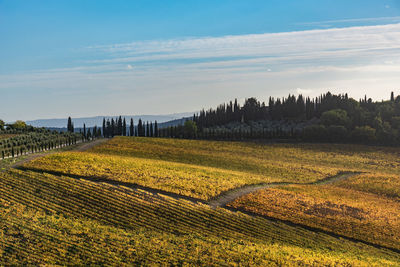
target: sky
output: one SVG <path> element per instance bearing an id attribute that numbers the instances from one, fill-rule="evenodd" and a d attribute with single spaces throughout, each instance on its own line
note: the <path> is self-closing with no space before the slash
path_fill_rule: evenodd
<path id="1" fill-rule="evenodd" d="M 236 98 L 241 101 L 250 96 L 266 102 L 269 96 L 280 97 L 290 94 L 301 94 L 313 97 L 325 92 L 346 93 L 357 99 L 366 94 L 376 100 L 389 98 L 391 90 L 400 95 L 400 0 L 236 0 L 135 0 L 70 0 L 44 1 L 0 0 L 0 118 L 6 121 L 105 115 L 166 114 L 197 111 L 203 108 L 209 108 Z"/>

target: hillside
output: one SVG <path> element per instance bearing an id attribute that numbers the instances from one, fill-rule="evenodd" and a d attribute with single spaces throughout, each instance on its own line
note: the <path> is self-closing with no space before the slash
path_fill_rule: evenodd
<path id="1" fill-rule="evenodd" d="M 400 222 L 396 216 L 400 211 L 398 190 L 400 169 L 397 149 L 356 145 L 351 146 L 322 144 L 267 144 L 127 137 L 116 137 L 92 147 L 58 153 L 26 161 L 18 170 L 8 167 L 0 175 L 0 208 L 3 215 L 0 247 L 2 263 L 51 264 L 99 264 L 128 265 L 133 262 L 137 264 L 218 265 L 342 265 L 397 266 L 400 262 L 400 242 L 396 234 L 400 229 Z M 233 202 L 214 206 L 211 202 L 224 196 L 229 192 L 238 192 Z M 250 195 L 243 189 L 254 185 L 261 186 Z M 343 171 L 350 174 L 341 179 Z"/>
<path id="2" fill-rule="evenodd" d="M 132 117 L 134 120 L 136 124 L 140 117 L 144 121 L 156 121 L 162 123 L 175 120 L 193 116 L 193 112 L 191 113 L 185 112 L 187 113 L 178 113 L 163 115 L 123 115 L 122 117 L 129 121 Z M 58 119 L 41 119 L 26 121 L 27 124 L 35 127 L 58 128 L 66 128 L 67 124 L 67 118 L 60 118 Z M 109 119 L 117 117 L 118 116 L 96 116 L 93 117 L 72 118 L 72 121 L 77 128 L 83 127 L 83 124 L 86 124 L 87 127 L 92 127 L 96 125 L 101 126 L 104 118 Z"/>

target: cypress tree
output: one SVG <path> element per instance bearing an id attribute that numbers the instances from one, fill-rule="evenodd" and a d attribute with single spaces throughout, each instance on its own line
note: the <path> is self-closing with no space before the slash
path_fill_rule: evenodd
<path id="1" fill-rule="evenodd" d="M 154 135 L 155 137 L 159 137 L 159 131 L 158 133 L 159 129 L 158 131 L 158 125 L 157 121 L 155 121 L 154 126 Z"/>
<path id="2" fill-rule="evenodd" d="M 154 137 L 154 133 L 153 124 L 154 123 L 150 122 L 150 135 L 148 136 L 153 137 Z"/>
<path id="3" fill-rule="evenodd" d="M 139 119 L 138 125 L 138 129 L 137 133 L 138 131 L 138 136 L 143 137 L 144 135 L 144 130 L 143 132 L 144 128 L 143 130 L 143 124 L 141 119 Z"/>
<path id="4" fill-rule="evenodd" d="M 395 100 L 394 96 L 394 92 L 391 92 L 391 102 L 394 102 Z"/>
<path id="5" fill-rule="evenodd" d="M 106 137 L 106 123 L 105 118 L 103 118 L 102 131 L 103 137 Z"/>
<path id="6" fill-rule="evenodd" d="M 130 136 L 134 136 L 134 125 L 133 118 L 131 118 L 130 123 L 130 131 L 129 132 Z"/>
<path id="7" fill-rule="evenodd" d="M 123 125 L 121 116 L 119 116 L 117 123 L 117 135 L 122 135 L 123 129 Z"/>
<path id="8" fill-rule="evenodd" d="M 114 120 L 112 117 L 111 122 L 111 127 L 110 131 L 111 129 L 110 133 L 111 137 L 114 137 L 115 133 L 115 127 L 116 129 Z"/>
<path id="9" fill-rule="evenodd" d="M 86 131 L 86 126 L 84 123 L 83 130 L 83 134 L 86 139 L 87 134 Z"/>
<path id="10" fill-rule="evenodd" d="M 127 129 L 126 120 L 124 116 L 122 130 L 122 135 L 125 136 L 126 136 L 127 132 Z"/>
<path id="11" fill-rule="evenodd" d="M 145 136 L 148 137 L 149 137 L 149 132 L 150 134 L 149 127 L 149 123 L 147 120 L 146 125 L 146 131 Z"/>
<path id="12" fill-rule="evenodd" d="M 73 132 L 72 120 L 71 117 L 68 117 L 67 130 L 69 132 Z"/>

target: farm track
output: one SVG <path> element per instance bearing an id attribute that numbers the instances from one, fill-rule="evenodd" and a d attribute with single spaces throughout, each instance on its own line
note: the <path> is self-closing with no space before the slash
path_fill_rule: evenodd
<path id="1" fill-rule="evenodd" d="M 22 160 L 18 161 L 12 165 L 11 164 L 11 168 L 18 168 L 24 164 L 32 160 L 42 157 L 61 152 L 58 150 L 51 150 L 43 153 L 40 153 L 28 154 L 26 158 Z M 91 148 L 96 145 L 100 144 L 108 140 L 109 139 L 98 139 L 90 142 L 86 142 L 82 143 L 82 142 L 77 143 L 77 147 L 76 147 L 72 150 L 82 152 L 87 150 Z"/>
<path id="2" fill-rule="evenodd" d="M 271 188 L 279 186 L 292 185 L 321 185 L 333 183 L 337 181 L 344 180 L 349 178 L 355 175 L 359 174 L 359 172 L 343 172 L 333 176 L 327 177 L 321 180 L 315 182 L 307 183 L 291 183 L 283 182 L 271 183 L 252 185 L 248 185 L 238 188 L 224 192 L 217 196 L 207 204 L 214 208 L 219 207 L 225 207 L 229 203 L 240 197 L 259 190 L 264 189 Z"/>

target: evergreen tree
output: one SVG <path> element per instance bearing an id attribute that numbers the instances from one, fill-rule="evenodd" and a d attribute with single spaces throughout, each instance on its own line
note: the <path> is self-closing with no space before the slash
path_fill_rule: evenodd
<path id="1" fill-rule="evenodd" d="M 141 119 L 139 119 L 138 124 L 138 129 L 137 133 L 138 131 L 138 136 L 142 137 L 145 136 L 144 133 L 144 129 L 143 124 Z"/>
<path id="2" fill-rule="evenodd" d="M 123 124 L 121 116 L 119 116 L 117 123 L 117 135 L 122 135 L 123 131 Z"/>
<path id="3" fill-rule="evenodd" d="M 83 130 L 83 134 L 85 138 L 87 137 L 86 126 L 84 123 Z"/>
<path id="4" fill-rule="evenodd" d="M 102 129 L 103 137 L 106 137 L 106 121 L 104 117 L 103 120 Z"/>
<path id="5" fill-rule="evenodd" d="M 150 130 L 149 135 L 150 137 L 154 137 L 153 124 L 154 123 L 150 122 Z"/>
<path id="6" fill-rule="evenodd" d="M 130 136 L 134 136 L 134 125 L 133 118 L 131 118 L 130 123 L 130 131 L 129 132 Z"/>
<path id="7" fill-rule="evenodd" d="M 394 92 L 391 92 L 391 96 L 390 101 L 393 102 L 395 101 Z"/>
<path id="8" fill-rule="evenodd" d="M 116 132 L 116 127 L 114 119 L 112 117 L 111 122 L 110 136 L 113 137 L 114 137 L 114 136 Z"/>
<path id="9" fill-rule="evenodd" d="M 122 130 L 122 135 L 125 136 L 126 136 L 127 132 L 127 129 L 126 120 L 124 116 Z"/>
<path id="10" fill-rule="evenodd" d="M 155 137 L 159 137 L 159 132 L 158 125 L 157 121 L 155 121 L 154 126 L 154 135 Z"/>
<path id="11" fill-rule="evenodd" d="M 73 128 L 72 121 L 71 117 L 68 117 L 67 130 L 69 132 L 73 132 Z"/>

